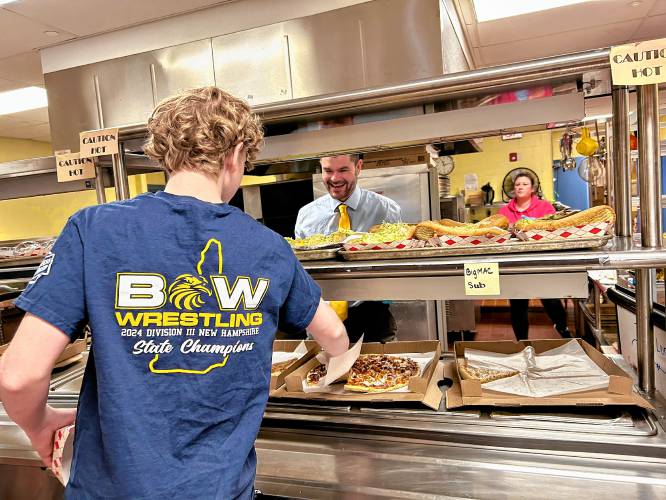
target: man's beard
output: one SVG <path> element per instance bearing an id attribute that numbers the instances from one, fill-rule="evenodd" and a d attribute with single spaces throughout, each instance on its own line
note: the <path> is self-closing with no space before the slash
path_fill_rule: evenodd
<path id="1" fill-rule="evenodd" d="M 353 192 L 356 186 L 356 183 L 352 183 L 346 182 L 344 184 L 337 186 L 333 186 L 331 182 L 327 182 L 326 186 L 329 193 L 332 197 L 340 201 L 344 201 L 349 198 L 349 197 Z M 344 189 L 343 193 L 338 196 L 334 196 L 332 192 L 334 188 L 337 190 Z"/>

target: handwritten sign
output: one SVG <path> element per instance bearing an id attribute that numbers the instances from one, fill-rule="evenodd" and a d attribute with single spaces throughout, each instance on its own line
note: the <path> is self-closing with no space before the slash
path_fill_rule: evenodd
<path id="1" fill-rule="evenodd" d="M 612 47 L 610 53 L 610 60 L 612 76 L 612 83 L 616 85 L 640 85 L 661 83 L 666 82 L 666 38 Z"/>
<path id="2" fill-rule="evenodd" d="M 465 295 L 500 295 L 499 267 L 498 263 L 465 263 L 464 269 Z"/>
<path id="3" fill-rule="evenodd" d="M 118 128 L 111 128 L 98 130 L 82 132 L 80 134 L 80 154 L 82 158 L 87 158 L 105 155 L 109 155 L 118 153 Z"/>
<path id="4" fill-rule="evenodd" d="M 65 182 L 95 178 L 95 166 L 93 158 L 81 158 L 79 153 L 68 153 L 64 154 L 56 154 L 56 169 L 58 182 Z"/>

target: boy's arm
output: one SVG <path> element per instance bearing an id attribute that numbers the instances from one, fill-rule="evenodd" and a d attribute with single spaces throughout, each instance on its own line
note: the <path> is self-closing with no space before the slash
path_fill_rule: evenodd
<path id="1" fill-rule="evenodd" d="M 49 323 L 27 312 L 12 342 L 0 359 L 0 397 L 7 413 L 25 432 L 31 440 L 32 445 L 46 465 L 50 467 L 54 433 L 58 429 L 74 422 L 76 409 L 54 409 L 46 405 L 50 382 L 51 372 L 58 357 L 71 340 L 67 335 Z"/>
<path id="2" fill-rule="evenodd" d="M 332 357 L 339 355 L 348 350 L 349 346 L 349 339 L 345 328 L 335 312 L 326 302 L 320 299 L 320 302 L 316 312 L 307 330 L 321 346 L 328 355 Z"/>

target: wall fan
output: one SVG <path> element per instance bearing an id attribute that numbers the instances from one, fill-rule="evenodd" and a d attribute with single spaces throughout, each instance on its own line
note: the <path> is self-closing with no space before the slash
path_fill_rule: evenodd
<path id="1" fill-rule="evenodd" d="M 502 183 L 502 197 L 503 201 L 507 202 L 514 197 L 514 193 L 513 188 L 515 176 L 521 172 L 526 172 L 532 175 L 535 180 L 536 178 L 535 192 L 540 198 L 542 194 L 540 182 L 538 175 L 532 170 L 528 168 L 517 168 L 511 170 L 506 174 Z"/>

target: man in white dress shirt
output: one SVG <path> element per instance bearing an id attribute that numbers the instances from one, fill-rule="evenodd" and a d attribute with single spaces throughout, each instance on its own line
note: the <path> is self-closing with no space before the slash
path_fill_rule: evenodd
<path id="1" fill-rule="evenodd" d="M 306 205 L 299 210 L 295 227 L 296 238 L 303 238 L 316 234 L 330 234 L 342 229 L 351 229 L 355 231 L 368 231 L 373 225 L 385 222 L 401 222 L 402 218 L 400 206 L 394 201 L 382 195 L 360 188 L 357 184 L 363 161 L 358 155 L 341 155 L 330 157 L 323 157 L 320 161 L 322 168 L 322 175 L 328 194 L 321 197 Z M 344 322 L 351 340 L 355 341 L 364 333 L 364 341 L 388 341 L 396 334 L 396 325 L 387 303 L 374 301 L 370 302 L 365 301 L 349 309 L 347 318 Z"/>
<path id="2" fill-rule="evenodd" d="M 362 168 L 363 160 L 357 155 L 341 155 L 321 158 L 323 181 L 328 193 L 301 208 L 298 214 L 295 229 L 295 236 L 300 239 L 316 234 L 329 234 L 341 229 L 352 229 L 356 231 L 368 231 L 371 226 L 384 222 L 400 222 L 402 218 L 400 206 L 389 198 L 357 186 L 358 178 Z"/>

